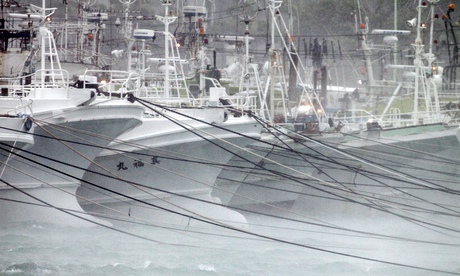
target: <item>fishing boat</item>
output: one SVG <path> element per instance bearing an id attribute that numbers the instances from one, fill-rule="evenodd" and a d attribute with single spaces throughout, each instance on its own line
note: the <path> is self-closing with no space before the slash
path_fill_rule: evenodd
<path id="1" fill-rule="evenodd" d="M 131 72 L 125 72 L 125 78 L 120 77 L 124 72 L 106 72 L 102 75 L 110 76 L 106 84 L 102 87 L 100 100 L 115 95 L 122 96 L 119 91 L 125 91 L 119 83 L 141 83 L 132 99 L 145 108 L 141 126 L 122 135 L 97 157 L 84 176 L 85 183 L 77 190 L 83 210 L 105 217 L 116 223 L 136 220 L 149 223 L 193 226 L 211 224 L 223 224 L 239 228 L 246 226 L 246 219 L 240 214 L 221 205 L 220 201 L 211 195 L 217 175 L 236 152 L 260 138 L 261 126 L 249 115 L 255 107 L 247 106 L 229 111 L 220 104 L 219 98 L 225 98 L 230 101 L 236 98 L 227 97 L 224 88 L 212 89 L 207 97 L 194 98 L 190 92 L 184 78 L 187 74 L 181 70 L 181 60 L 177 50 L 175 38 L 168 30 L 168 24 L 175 19 L 168 13 L 171 3 L 164 2 L 165 16 L 160 19 L 165 25 L 165 31 L 155 35 L 165 39 L 165 57 L 150 58 L 166 69 L 152 72 L 143 67 Z M 147 38 L 151 41 L 153 33 L 145 29 L 128 31 L 129 36 L 128 45 L 132 45 L 135 40 L 139 40 L 143 45 L 136 58 L 142 66 L 147 56 L 144 51 Z M 180 91 L 184 91 L 186 96 L 181 95 Z M 130 30 L 126 24 L 125 31 Z M 127 69 L 132 70 L 131 63 Z"/>
<path id="2" fill-rule="evenodd" d="M 5 60 L 1 82 L 2 97 L 0 98 L 1 114 L 9 114 L 16 113 L 25 119 L 23 127 L 13 134 L 19 142 L 21 137 L 23 143 L 4 143 L 2 155 L 7 157 L 2 164 L 0 191 L 1 221 L 2 226 L 17 223 L 48 223 L 66 226 L 88 226 L 106 223 L 87 214 L 83 211 L 77 201 L 75 192 L 86 169 L 101 150 L 120 134 L 141 124 L 142 108 L 127 101 L 119 100 L 90 105 L 96 95 L 96 90 L 80 88 L 70 80 L 66 71 L 61 69 L 53 35 L 46 26 L 56 8 L 46 8 L 44 0 L 41 7 L 30 4 L 25 6 L 9 3 L 1 3 L 4 9 L 2 22 L 10 22 L 2 26 L 2 60 Z M 33 131 L 32 138 L 26 131 Z M 39 56 L 38 63 L 34 57 Z M 30 145 L 24 148 L 24 143 Z"/>
<path id="3" fill-rule="evenodd" d="M 242 169 L 243 160 L 239 160 L 238 170 L 224 171 L 215 193 L 228 205 L 245 209 L 266 212 L 279 212 L 300 217 L 305 216 L 336 218 L 338 219 L 362 217 L 371 218 L 387 214 L 391 216 L 400 215 L 404 212 L 405 217 L 419 216 L 419 221 L 425 223 L 433 216 L 438 216 L 443 223 L 457 213 L 455 199 L 458 170 L 457 160 L 459 145 L 456 137 L 457 127 L 454 116 L 441 112 L 436 92 L 436 88 L 422 68 L 429 67 L 421 63 L 426 58 L 431 61 L 432 55 L 423 53 L 420 39 L 416 39 L 415 47 L 417 55 L 412 70 L 418 70 L 417 77 L 412 79 L 412 84 L 406 84 L 406 89 L 420 89 L 420 94 L 416 92 L 408 95 L 425 96 L 426 112 L 415 112 L 402 116 L 396 112 L 389 116 L 376 116 L 370 112 L 365 112 L 365 117 L 329 117 L 331 125 L 345 135 L 344 139 L 326 142 L 317 139 L 304 130 L 308 129 L 308 121 L 301 125 L 302 129 L 288 126 L 278 136 L 292 139 L 294 147 L 287 147 L 281 139 L 278 146 L 265 147 L 265 151 L 271 153 L 271 158 L 260 160 L 249 175 L 247 166 Z M 321 99 L 322 95 L 311 89 L 303 91 L 303 99 Z M 396 84 L 393 88 L 396 94 L 401 87 Z M 302 83 L 302 88 L 311 87 Z M 455 114 L 455 110 L 448 110 L 451 114 Z M 314 118 L 322 117 L 314 113 Z M 391 118 L 392 120 L 379 120 L 384 118 Z M 313 106 L 311 101 L 305 102 Z M 420 172 L 420 167 L 426 169 Z"/>
<path id="4" fill-rule="evenodd" d="M 313 215 L 341 218 L 400 216 L 411 222 L 436 227 L 442 224 L 452 230 L 459 207 L 455 199 L 458 189 L 458 157 L 460 145 L 456 136 L 458 125 L 456 118 L 456 109 L 442 110 L 440 96 L 447 91 L 438 91 L 439 86 L 435 83 L 437 78 L 431 68 L 434 56 L 431 52 L 432 47 L 425 53 L 421 38 L 421 25 L 422 11 L 428 10 L 432 32 L 435 18 L 434 7 L 438 1 L 429 1 L 428 7 L 425 2 L 419 1 L 417 8 L 418 12 L 417 23 L 411 25 L 416 26 L 417 35 L 413 45 L 415 54 L 413 65 L 393 66 L 395 68 L 406 68 L 412 77 L 410 83 L 393 82 L 393 96 L 389 98 L 389 102 L 382 115 L 378 116 L 369 112 L 365 112 L 365 121 L 352 115 L 344 120 L 350 122 L 350 130 L 355 122 L 362 127 L 358 134 L 351 134 L 341 143 L 331 149 L 337 162 L 316 170 L 312 175 L 320 180 L 321 190 L 314 191 L 305 189 L 293 206 L 293 210 L 308 212 Z M 403 114 L 390 104 L 401 91 L 401 87 L 406 88 L 406 98 L 412 98 L 413 108 L 410 112 Z M 366 24 L 362 24 L 361 35 L 367 32 Z M 370 81 L 374 89 L 378 87 L 371 77 Z M 384 33 L 394 34 L 398 31 L 388 31 Z M 363 50 L 370 51 L 364 43 Z M 419 110 L 424 106 L 426 110 Z M 355 115 L 360 112 L 354 110 Z"/>
<path id="5" fill-rule="evenodd" d="M 271 44 L 269 61 L 265 62 L 267 75 L 259 76 L 258 66 L 249 55 L 249 24 L 253 15 L 245 13 L 242 19 L 246 25 L 245 37 L 240 39 L 245 48 L 245 54 L 241 61 L 241 74 L 238 80 L 240 95 L 256 95 L 260 102 L 257 114 L 260 122 L 265 125 L 261 141 L 248 146 L 249 151 L 245 151 L 231 160 L 227 169 L 223 170 L 219 176 L 214 194 L 221 199 L 224 204 L 248 210 L 253 209 L 263 209 L 264 211 L 281 206 L 285 209 L 291 206 L 305 186 L 301 183 L 285 181 L 289 178 L 307 178 L 315 169 L 318 147 L 322 148 L 321 144 L 311 143 L 308 139 L 317 140 L 326 143 L 338 144 L 343 138 L 343 134 L 327 123 L 327 118 L 316 94 L 307 92 L 306 86 L 298 86 L 305 91 L 303 99 L 296 103 L 290 102 L 288 83 L 284 69 L 280 50 L 276 48 L 275 32 L 279 38 L 279 45 L 286 49 L 291 49 L 290 58 L 298 54 L 292 42 L 287 42 L 283 37 L 291 32 L 285 29 L 286 25 L 280 11 L 282 1 L 270 1 L 267 7 L 271 20 Z M 293 71 L 291 79 L 301 79 L 302 64 L 296 65 L 292 62 Z M 239 1 L 242 6 L 256 6 L 256 1 Z M 226 38 L 219 37 L 218 41 Z"/>

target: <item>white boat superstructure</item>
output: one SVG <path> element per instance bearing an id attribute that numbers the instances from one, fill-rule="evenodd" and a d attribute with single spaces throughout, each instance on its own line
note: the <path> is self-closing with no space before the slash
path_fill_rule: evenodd
<path id="1" fill-rule="evenodd" d="M 61 69 L 52 33 L 46 27 L 47 17 L 54 12 L 54 8 L 46 9 L 43 1 L 43 8 L 29 4 L 28 8 L 37 12 L 40 17 L 39 26 L 30 26 L 30 36 L 24 36 L 22 51 L 27 52 L 31 58 L 35 48 L 39 49 L 40 57 L 39 70 L 28 72 L 30 63 L 26 62 L 20 75 L 1 78 L 2 96 L 0 100 L 1 114 L 14 111 L 25 116 L 30 114 L 34 129 L 32 146 L 10 155 L 2 165 L 0 191 L 1 196 L 0 205 L 2 210 L 0 217 L 2 225 L 25 222 L 50 223 L 69 226 L 88 226 L 103 222 L 85 213 L 77 202 L 75 192 L 86 169 L 101 150 L 122 133 L 139 125 L 141 121 L 143 109 L 127 101 L 110 101 L 95 105 L 89 105 L 94 99 L 97 92 L 93 89 L 85 89 L 73 86 L 66 71 Z M 4 44 L 15 43 L 12 37 L 2 37 Z M 8 58 L 9 52 L 4 50 L 1 57 Z M 37 33 L 38 41 L 33 40 L 32 33 Z M 11 28 L 11 32 L 22 32 Z M 30 46 L 38 42 L 38 45 Z"/>

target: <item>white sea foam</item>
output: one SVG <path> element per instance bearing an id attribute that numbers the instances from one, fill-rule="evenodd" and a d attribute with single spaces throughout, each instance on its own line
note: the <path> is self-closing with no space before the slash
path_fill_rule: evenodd
<path id="1" fill-rule="evenodd" d="M 408 239 L 410 238 L 442 243 L 434 244 L 384 238 L 375 238 L 362 233 L 345 232 L 334 229 L 296 223 L 258 220 L 256 226 L 252 226 L 249 230 L 265 235 L 290 241 L 306 247 L 277 242 L 219 229 L 202 233 L 164 230 L 153 227 L 132 227 L 123 230 L 160 242 L 147 241 L 103 228 L 80 229 L 46 226 L 46 230 L 37 231 L 32 227 L 2 228 L 2 236 L 11 238 L 0 239 L 0 274 L 11 275 L 27 274 L 32 275 L 47 275 L 57 273 L 61 276 L 74 275 L 179 275 L 213 273 L 221 275 L 305 275 L 306 271 L 310 275 L 438 275 L 435 272 L 355 258 L 349 256 L 358 256 L 400 264 L 453 272 L 459 272 L 460 260 L 457 256 L 457 247 L 450 245 L 458 242 L 458 238 L 426 230 L 403 228 L 395 222 L 374 222 L 370 224 L 349 221 L 341 222 L 343 226 L 361 231 L 375 231 Z M 22 249 L 9 251 L 13 247 Z M 273 227 L 261 227 L 262 224 Z"/>
<path id="2" fill-rule="evenodd" d="M 198 267 L 200 270 L 207 271 L 216 271 L 215 267 L 211 265 L 200 264 Z"/>

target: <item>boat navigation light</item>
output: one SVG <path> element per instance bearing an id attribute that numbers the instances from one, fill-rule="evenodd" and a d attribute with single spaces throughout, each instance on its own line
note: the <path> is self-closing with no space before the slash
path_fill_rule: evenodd
<path id="1" fill-rule="evenodd" d="M 301 113 L 307 113 L 311 110 L 311 106 L 307 104 L 308 105 L 300 105 L 298 109 L 298 112 Z"/>

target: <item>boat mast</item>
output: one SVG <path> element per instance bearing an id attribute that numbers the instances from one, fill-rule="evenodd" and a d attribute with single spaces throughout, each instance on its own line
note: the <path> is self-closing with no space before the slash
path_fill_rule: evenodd
<path id="1" fill-rule="evenodd" d="M 297 53 L 293 50 L 293 43 L 290 43 L 290 47 L 286 49 L 288 55 L 290 55 L 290 58 L 288 58 L 289 63 L 288 84 L 288 92 L 289 98 L 294 99 L 298 103 L 301 97 L 297 92 L 297 85 L 298 79 L 296 70 L 298 65 L 298 57 Z M 289 35 L 288 40 L 294 41 L 294 22 L 293 5 L 291 0 L 288 1 L 289 21 L 289 27 L 288 31 Z M 328 100 L 324 92 L 323 97 L 324 95 L 324 101 Z M 322 87 L 323 90 L 326 91 L 326 86 Z M 300 79 L 300 82 L 303 83 L 302 79 Z M 297 22 L 299 19 L 297 17 Z M 322 76 L 325 78 L 327 76 Z"/>
<path id="2" fill-rule="evenodd" d="M 131 54 L 133 42 L 135 41 L 132 36 L 132 23 L 130 19 L 129 18 L 129 6 L 138 0 L 119 0 L 124 6 L 125 15 L 124 18 L 124 23 L 122 27 L 122 34 L 127 42 L 127 59 L 128 57 L 127 64 L 127 70 L 131 72 L 132 60 Z"/>
<path id="3" fill-rule="evenodd" d="M 446 39 L 447 48 L 448 52 L 449 64 L 445 67 L 443 72 L 443 76 L 447 81 L 447 89 L 455 89 L 457 85 L 456 86 L 457 73 L 456 73 L 458 65 L 458 49 L 459 49 L 456 36 L 452 22 L 451 15 L 452 12 L 455 11 L 455 4 L 449 4 L 447 12 L 442 16 L 444 23 Z M 450 36 L 453 40 L 451 42 Z"/>
<path id="4" fill-rule="evenodd" d="M 416 125 L 418 124 L 418 112 L 419 90 L 419 83 L 421 78 L 424 75 L 421 69 L 422 65 L 422 61 L 421 57 L 423 48 L 421 37 L 421 31 L 420 26 L 421 18 L 422 0 L 419 0 L 417 8 L 418 12 L 416 24 L 417 24 L 417 29 L 416 39 L 414 44 L 415 52 L 415 57 L 414 61 L 415 69 L 415 77 L 414 92 L 413 115 L 413 124 Z"/>
<path id="5" fill-rule="evenodd" d="M 64 0 L 63 3 L 65 6 L 65 15 L 64 32 L 63 38 L 64 40 L 64 60 L 67 60 L 67 58 L 68 42 L 67 44 L 68 36 L 68 1 L 66 0 Z M 61 45 L 62 47 L 62 43 L 61 41 Z"/>
<path id="6" fill-rule="evenodd" d="M 428 58 L 427 56 L 428 64 L 429 68 L 432 68 L 432 64 L 435 59 L 433 52 L 432 54 L 433 42 L 434 24 L 435 14 L 434 7 L 437 2 L 439 2 L 439 0 L 429 0 L 430 4 L 430 32 L 429 49 Z"/>
<path id="7" fill-rule="evenodd" d="M 240 5 L 242 5 L 243 11 L 243 15 L 239 17 L 245 23 L 245 47 L 244 72 L 244 76 L 240 80 L 239 90 L 242 91 L 243 81 L 246 81 L 246 91 L 249 91 L 250 81 L 250 75 L 249 68 L 251 61 L 249 55 L 249 33 L 250 35 L 249 26 L 250 22 L 252 22 L 254 17 L 258 14 L 257 0 L 240 0 Z M 256 7 L 255 11 L 250 8 L 254 6 Z"/>
<path id="8" fill-rule="evenodd" d="M 205 31 L 206 23 L 208 20 L 207 15 L 206 0 L 197 1 L 199 0 L 190 1 L 184 4 L 183 2 L 181 7 L 185 18 L 188 18 L 188 28 L 185 35 L 181 40 L 184 42 L 188 41 L 190 49 L 191 60 L 193 60 L 194 68 L 196 68 L 199 75 L 199 91 L 201 96 L 206 95 L 206 83 L 205 79 L 206 67 L 205 62 L 206 56 L 204 47 Z"/>
<path id="9" fill-rule="evenodd" d="M 367 37 L 369 29 L 369 21 L 368 17 L 365 17 L 365 23 L 362 23 L 361 18 L 360 21 L 358 32 L 358 37 L 361 41 L 361 48 L 363 52 L 365 61 L 366 69 L 365 67 L 367 78 L 367 87 L 368 91 L 372 98 L 374 95 L 373 91 L 374 93 L 375 82 L 373 74 L 372 64 L 371 59 L 371 54 L 372 56 L 371 50 L 367 43 Z M 357 23 L 357 21 L 356 14 L 355 15 L 355 19 Z"/>
<path id="10" fill-rule="evenodd" d="M 79 62 L 84 62 L 85 58 L 86 58 L 84 48 L 85 37 L 85 33 L 87 32 L 86 26 L 87 22 L 87 11 L 89 7 L 89 2 L 86 0 L 82 0 L 78 1 L 78 24 L 82 26 L 82 28 L 77 28 L 77 39 L 76 60 Z"/>
<path id="11" fill-rule="evenodd" d="M 42 0 L 41 17 L 41 23 L 39 28 L 39 32 L 41 44 L 40 46 L 41 50 L 41 84 L 43 88 L 50 77 L 51 77 L 54 82 L 56 72 L 54 71 L 55 69 L 54 65 L 56 64 L 58 68 L 56 69 L 61 70 L 60 66 L 59 59 L 57 55 L 57 50 L 51 33 L 46 26 L 51 20 L 51 16 L 54 12 L 55 8 L 46 9 L 46 0 Z M 47 69 L 46 61 L 49 60 L 49 69 Z M 45 12 L 50 11 L 48 15 Z M 49 49 L 47 49 L 47 44 L 48 46 Z"/>
<path id="12" fill-rule="evenodd" d="M 433 62 L 436 58 L 432 52 L 433 44 L 434 22 L 436 18 L 435 16 L 435 12 L 434 8 L 436 3 L 440 1 L 438 0 L 429 0 L 430 4 L 430 27 L 429 48 L 429 52 L 427 57 L 426 57 L 428 61 L 428 67 L 430 70 L 431 74 L 433 74 L 433 68 L 432 66 Z M 434 111 L 437 116 L 440 116 L 440 111 L 439 100 L 436 85 L 430 77 L 430 82 L 432 87 L 433 87 L 432 91 L 434 92 L 434 95 L 429 95 L 430 97 L 426 99 L 426 102 L 430 101 L 431 103 L 431 96 L 434 96 L 433 97 L 435 101 L 434 106 L 435 110 Z"/>
<path id="13" fill-rule="evenodd" d="M 177 19 L 177 17 L 169 15 L 169 8 L 171 5 L 171 0 L 161 0 L 165 10 L 165 17 L 157 16 L 157 19 L 163 23 L 164 23 L 165 27 L 165 65 L 166 71 L 165 69 L 164 90 L 164 95 L 167 99 L 168 98 L 170 97 L 169 70 L 170 59 L 169 58 L 169 46 L 171 42 L 170 37 L 169 29 L 169 25 Z"/>
<path id="14" fill-rule="evenodd" d="M 275 95 L 274 90 L 275 85 L 274 81 L 275 69 L 275 60 L 276 56 L 275 47 L 275 21 L 276 19 L 274 14 L 272 14 L 271 19 L 271 36 L 270 59 L 270 101 L 269 116 L 270 116 L 269 120 L 273 120 L 275 117 L 275 106 L 274 99 Z M 281 5 L 282 1 L 274 0 L 270 0 L 269 4 L 271 5 L 271 11 L 277 11 L 277 10 Z"/>
<path id="15" fill-rule="evenodd" d="M 394 0 L 394 30 L 397 31 L 398 29 L 397 23 L 398 21 L 398 14 L 397 10 L 398 6 L 398 1 L 396 0 Z M 394 64 L 398 64 L 397 59 L 398 61 L 398 45 L 397 42 L 394 46 L 394 52 L 393 54 Z M 393 80 L 396 81 L 397 77 L 396 77 L 397 75 L 395 70 L 393 70 Z"/>
<path id="16" fill-rule="evenodd" d="M 440 0 L 429 0 L 431 5 L 429 15 L 431 17 L 430 22 L 430 35 L 429 50 L 428 54 L 424 54 L 423 46 L 421 36 L 421 28 L 425 28 L 425 24 L 422 24 L 421 12 L 422 8 L 426 8 L 426 3 L 419 0 L 418 8 L 418 15 L 416 23 L 417 27 L 417 35 L 414 46 L 415 50 L 415 57 L 414 61 L 415 69 L 414 103 L 413 113 L 413 125 L 418 125 L 419 121 L 418 107 L 420 95 L 419 94 L 420 82 L 422 82 L 424 91 L 424 97 L 426 108 L 426 112 L 432 112 L 432 96 L 435 101 L 435 112 L 438 116 L 440 111 L 439 106 L 438 93 L 437 95 L 436 86 L 431 79 L 428 79 L 424 70 L 424 65 L 422 59 L 423 58 L 427 59 L 429 71 L 432 71 L 432 63 L 435 59 L 435 58 L 432 52 L 432 43 L 434 19 L 434 5 Z M 435 94 L 431 96 L 431 90 Z"/>
<path id="17" fill-rule="evenodd" d="M 45 73 L 46 69 L 45 62 L 46 47 L 45 46 L 46 44 L 45 35 L 43 34 L 44 30 L 42 30 L 44 27 L 46 23 L 46 12 L 45 14 L 46 1 L 42 0 L 42 9 L 41 13 L 42 21 L 40 27 L 39 34 L 40 32 L 41 44 L 40 46 L 41 50 L 41 85 L 43 86 L 45 83 Z"/>

